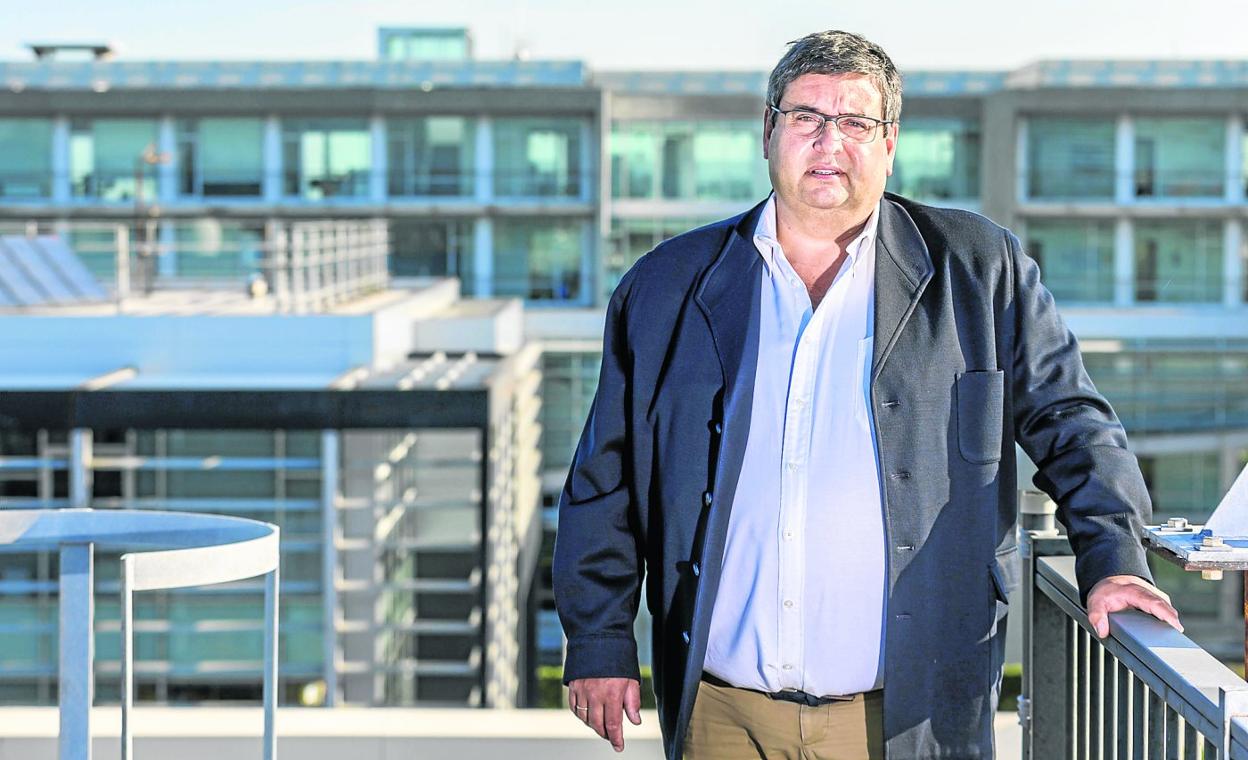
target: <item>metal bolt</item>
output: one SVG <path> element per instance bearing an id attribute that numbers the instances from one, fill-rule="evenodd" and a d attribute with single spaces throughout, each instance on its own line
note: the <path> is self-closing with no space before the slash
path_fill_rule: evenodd
<path id="1" fill-rule="evenodd" d="M 1167 523 L 1167 527 L 1173 529 L 1186 529 L 1188 526 L 1188 522 L 1186 518 L 1180 517 L 1173 517 L 1168 519 Z"/>

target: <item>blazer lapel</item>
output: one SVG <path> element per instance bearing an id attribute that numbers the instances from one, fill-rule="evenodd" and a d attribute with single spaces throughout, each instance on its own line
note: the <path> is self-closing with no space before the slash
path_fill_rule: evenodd
<path id="1" fill-rule="evenodd" d="M 910 317 L 934 271 L 928 248 L 912 219 L 902 206 L 885 196 L 881 203 L 876 249 L 876 268 L 874 292 L 875 325 L 871 379 L 874 382 L 906 322 Z"/>
<path id="2" fill-rule="evenodd" d="M 716 259 L 708 269 L 695 294 L 695 300 L 708 321 L 723 375 L 724 387 L 725 439 L 730 442 L 748 433 L 750 406 L 757 360 L 757 346 L 759 315 L 759 291 L 764 263 L 753 242 L 753 233 L 765 202 L 745 214 L 731 230 L 727 240 Z"/>

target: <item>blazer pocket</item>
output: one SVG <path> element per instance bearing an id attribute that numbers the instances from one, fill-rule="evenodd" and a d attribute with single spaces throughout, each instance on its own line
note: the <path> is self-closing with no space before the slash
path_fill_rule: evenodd
<path id="1" fill-rule="evenodd" d="M 989 464 L 999 462 L 1001 458 L 1004 372 L 1000 370 L 975 370 L 957 374 L 955 382 L 958 446 L 963 459 L 972 464 Z"/>

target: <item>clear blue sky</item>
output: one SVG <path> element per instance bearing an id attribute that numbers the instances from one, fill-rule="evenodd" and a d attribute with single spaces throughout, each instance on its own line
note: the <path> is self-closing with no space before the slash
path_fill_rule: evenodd
<path id="1" fill-rule="evenodd" d="M 804 0 L 617 0 L 611 3 L 592 0 L 206 0 L 0 0 L 0 60 L 29 60 L 23 43 L 38 41 L 110 41 L 118 46 L 124 59 L 228 59 L 232 60 L 367 59 L 375 58 L 376 28 L 383 25 L 469 26 L 475 39 L 478 58 L 509 57 L 521 45 L 536 59 L 580 59 L 597 68 L 767 69 L 779 57 L 785 42 L 814 29 L 839 28 L 859 32 L 884 46 L 902 68 L 1011 68 L 1043 58 L 1248 58 L 1248 4 L 1242 0 L 1134 0 L 1028 0 L 1021 2 L 970 0 L 864 0 L 835 2 Z"/>

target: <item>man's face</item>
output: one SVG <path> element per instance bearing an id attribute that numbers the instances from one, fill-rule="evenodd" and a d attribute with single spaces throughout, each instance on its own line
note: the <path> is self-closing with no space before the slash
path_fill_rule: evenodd
<path id="1" fill-rule="evenodd" d="M 880 201 L 887 177 L 891 174 L 897 135 L 896 125 L 881 126 L 871 143 L 853 143 L 840 138 L 830 121 L 816 137 L 799 137 L 785 128 L 783 117 L 767 109 L 764 115 L 764 156 L 769 162 L 769 174 L 778 199 L 787 207 L 799 213 L 820 210 L 866 215 Z M 781 110 L 800 109 L 816 111 L 826 116 L 856 114 L 883 120 L 881 94 L 866 76 L 855 74 L 804 74 L 788 85 L 778 106 Z"/>

